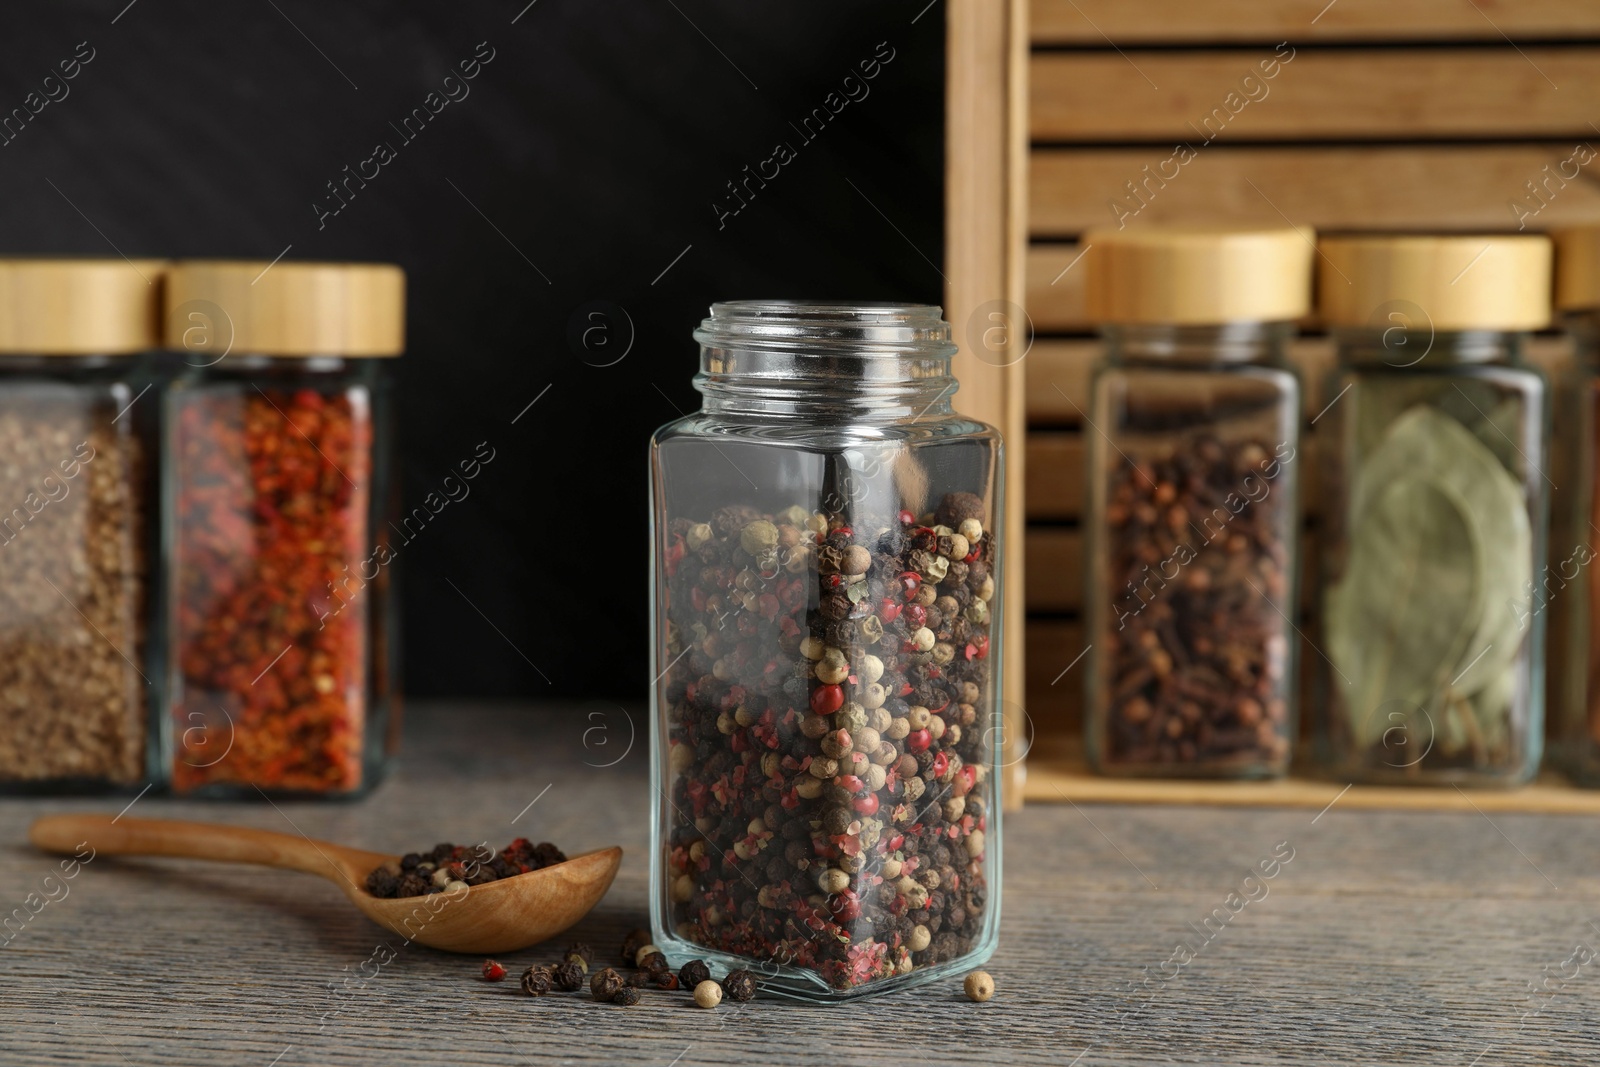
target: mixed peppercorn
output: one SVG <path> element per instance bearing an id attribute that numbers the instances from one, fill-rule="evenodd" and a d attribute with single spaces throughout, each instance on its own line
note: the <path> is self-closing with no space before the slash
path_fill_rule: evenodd
<path id="1" fill-rule="evenodd" d="M 175 684 L 173 788 L 179 792 L 225 782 L 286 791 L 343 792 L 361 788 L 367 712 L 368 666 L 366 592 L 359 572 L 372 551 L 368 514 L 373 430 L 368 401 L 353 392 L 230 387 L 175 391 L 173 592 Z M 231 741 L 225 758 L 215 758 L 221 730 Z"/>
<path id="2" fill-rule="evenodd" d="M 667 637 L 664 697 L 671 777 L 666 882 L 678 936 L 734 955 L 814 970 L 835 988 L 848 988 L 961 957 L 983 930 L 988 892 L 983 859 L 990 802 L 990 633 L 995 543 L 979 496 L 951 492 L 930 515 L 902 511 L 885 525 L 793 507 L 774 515 L 744 506 L 723 507 L 702 522 L 679 517 L 664 532 Z"/>
<path id="3" fill-rule="evenodd" d="M 525 838 L 518 838 L 497 854 L 486 844 L 464 846 L 442 843 L 425 853 L 408 853 L 397 862 L 386 863 L 372 870 L 366 878 L 366 888 L 372 895 L 385 898 L 418 896 L 432 893 L 455 892 L 457 885 L 468 887 L 537 870 L 566 861 L 566 856 L 555 846 L 545 841 L 536 845 Z"/>

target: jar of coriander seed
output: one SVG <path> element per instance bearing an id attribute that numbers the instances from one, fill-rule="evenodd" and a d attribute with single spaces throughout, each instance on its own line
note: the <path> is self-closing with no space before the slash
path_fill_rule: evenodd
<path id="1" fill-rule="evenodd" d="M 999 916 L 1000 579 L 1001 443 L 996 430 L 955 413 L 951 332 L 935 306 L 751 301 L 715 304 L 699 329 L 701 410 L 661 428 L 652 440 L 653 804 L 652 922 L 655 939 L 675 965 L 705 957 L 715 969 L 754 969 L 771 992 L 826 1002 L 904 987 L 972 966 L 993 952 Z"/>
<path id="2" fill-rule="evenodd" d="M 174 792 L 179 794 L 353 796 L 373 787 L 397 746 L 399 722 L 393 584 L 400 549 L 432 518 L 427 507 L 396 516 L 389 368 L 404 346 L 404 278 L 400 268 L 385 264 L 181 261 L 171 269 L 166 302 L 168 340 L 185 363 L 166 396 L 164 423 L 163 524 L 168 760 Z"/>
<path id="3" fill-rule="evenodd" d="M 149 661 L 154 486 L 151 448 L 159 400 L 143 355 L 159 344 L 159 299 L 163 262 L 119 259 L 0 259 L 0 791 L 132 789 L 163 778 L 153 754 L 159 679 Z"/>
<path id="4" fill-rule="evenodd" d="M 1317 749 L 1324 770 L 1343 781 L 1400 784 L 1515 785 L 1529 780 L 1538 767 L 1543 741 L 1544 612 L 1533 582 L 1544 571 L 1547 526 L 1547 388 L 1542 373 L 1522 363 L 1524 334 L 1549 323 L 1551 247 L 1545 236 L 1375 236 L 1326 237 L 1319 246 L 1320 313 L 1338 341 L 1338 364 L 1325 395 L 1333 398 L 1316 427 L 1324 468 L 1320 518 L 1323 548 L 1320 607 Z"/>
<path id="5" fill-rule="evenodd" d="M 1085 520 L 1085 739 L 1090 762 L 1100 774 L 1149 777 L 1263 778 L 1286 773 L 1295 732 L 1295 627 L 1299 518 L 1301 388 L 1284 358 L 1295 324 L 1310 309 L 1310 239 L 1293 228 L 1143 227 L 1091 232 L 1085 265 L 1088 313 L 1101 324 L 1107 353 L 1091 384 Z"/>
<path id="6" fill-rule="evenodd" d="M 1550 661 L 1546 690 L 1549 696 L 1551 724 L 1548 734 L 1553 762 L 1580 786 L 1600 787 L 1600 572 L 1595 563 L 1600 554 L 1600 391 L 1600 225 L 1554 230 L 1555 266 L 1555 303 L 1574 346 L 1574 359 L 1559 383 L 1554 406 L 1552 520 L 1548 565 L 1531 591 L 1548 616 Z"/>

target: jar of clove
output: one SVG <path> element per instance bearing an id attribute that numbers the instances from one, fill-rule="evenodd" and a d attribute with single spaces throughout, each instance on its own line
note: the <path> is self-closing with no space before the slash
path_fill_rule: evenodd
<path id="1" fill-rule="evenodd" d="M 0 259 L 0 615 L 0 790 L 129 788 L 153 776 L 151 723 L 156 701 L 147 655 L 151 511 L 154 497 L 149 445 L 157 405 L 141 354 L 156 347 L 159 339 L 158 288 L 164 264 L 152 261 Z"/>
<path id="2" fill-rule="evenodd" d="M 1549 733 L 1552 759 L 1570 777 L 1584 786 L 1600 787 L 1600 569 L 1594 565 L 1600 553 L 1600 387 L 1600 225 L 1553 231 L 1555 250 L 1555 302 L 1573 342 L 1575 357 L 1555 392 L 1552 468 L 1552 532 L 1549 542 L 1549 563 L 1530 590 L 1538 605 L 1548 605 L 1550 665 L 1546 688 L 1551 722 Z"/>
<path id="3" fill-rule="evenodd" d="M 1527 781 L 1537 768 L 1542 745 L 1544 613 L 1532 580 L 1543 571 L 1546 530 L 1546 386 L 1541 373 L 1521 363 L 1522 333 L 1548 324 L 1551 246 L 1544 236 L 1455 236 L 1328 237 L 1320 246 L 1320 311 L 1337 338 L 1339 361 L 1326 395 L 1334 399 L 1317 426 L 1324 462 L 1318 747 L 1321 764 L 1344 781 L 1508 785 Z"/>
<path id="4" fill-rule="evenodd" d="M 1102 324 L 1107 356 L 1093 378 L 1089 417 L 1096 432 L 1087 434 L 1085 736 L 1090 763 L 1100 773 L 1131 776 L 1268 777 L 1286 773 L 1294 734 L 1294 687 L 1300 386 L 1284 362 L 1284 348 L 1309 306 L 1311 246 L 1295 229 L 1142 228 L 1088 234 L 1093 251 L 1085 263 L 1089 315 Z"/>
<path id="5" fill-rule="evenodd" d="M 398 722 L 391 582 L 399 551 L 390 532 L 413 537 L 429 519 L 425 508 L 394 526 L 388 364 L 403 344 L 403 274 L 391 265 L 194 261 L 174 266 L 167 293 L 168 335 L 188 364 L 168 393 L 165 421 L 163 544 L 166 566 L 166 673 L 170 690 L 170 769 L 175 793 L 351 795 L 372 786 L 396 744 Z"/>
<path id="6" fill-rule="evenodd" d="M 950 331 L 934 306 L 771 302 L 717 303 L 700 329 L 702 410 L 660 429 L 653 440 L 654 855 L 652 913 L 655 940 L 676 965 L 693 958 L 757 972 L 772 991 L 822 1002 L 902 987 L 981 963 L 994 949 L 999 909 L 1000 586 L 1001 444 L 995 430 L 954 413 Z"/>

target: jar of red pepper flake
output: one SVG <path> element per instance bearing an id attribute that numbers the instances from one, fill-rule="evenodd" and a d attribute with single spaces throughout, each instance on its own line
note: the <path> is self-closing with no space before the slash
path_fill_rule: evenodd
<path id="1" fill-rule="evenodd" d="M 168 392 L 164 422 L 163 547 L 166 563 L 166 674 L 170 691 L 170 769 L 175 793 L 351 795 L 373 786 L 396 746 L 398 717 L 391 587 L 398 546 L 392 543 L 392 430 L 387 365 L 403 348 L 404 277 L 390 264 L 199 262 L 177 263 L 170 276 L 166 301 L 168 338 L 189 365 Z"/>
<path id="2" fill-rule="evenodd" d="M 158 347 L 160 261 L 8 259 L 0 261 L 0 789 L 8 791 L 133 788 L 152 777 L 154 672 L 147 662 L 150 558 L 154 483 L 149 457 L 158 399 L 149 395 L 148 363 L 138 355 Z"/>
<path id="3" fill-rule="evenodd" d="M 653 937 L 675 966 L 693 958 L 755 973 L 769 991 L 823 1002 L 885 991 L 970 968 L 994 951 L 999 913 L 1000 586 L 1001 446 L 997 431 L 954 412 L 950 330 L 935 306 L 761 301 L 716 304 L 700 329 L 702 409 L 659 430 L 653 444 Z"/>

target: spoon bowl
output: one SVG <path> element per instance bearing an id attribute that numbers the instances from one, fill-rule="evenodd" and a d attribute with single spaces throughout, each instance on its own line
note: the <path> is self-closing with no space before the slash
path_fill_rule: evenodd
<path id="1" fill-rule="evenodd" d="M 88 815 L 58 815 L 39 818 L 30 829 L 30 840 L 38 849 L 70 855 L 87 844 L 96 854 L 169 856 L 270 866 L 319 875 L 337 884 L 356 908 L 374 922 L 414 942 L 445 951 L 472 954 L 505 953 L 537 944 L 571 927 L 594 907 L 610 887 L 620 864 L 622 849 L 613 847 L 581 854 L 549 867 L 455 891 L 404 898 L 379 898 L 365 891 L 365 879 L 372 870 L 399 857 L 276 832 L 203 823 Z"/>

